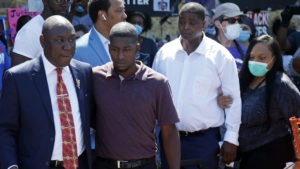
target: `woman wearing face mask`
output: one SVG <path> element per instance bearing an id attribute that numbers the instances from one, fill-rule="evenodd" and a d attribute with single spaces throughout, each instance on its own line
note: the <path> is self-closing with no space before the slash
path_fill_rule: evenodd
<path id="1" fill-rule="evenodd" d="M 81 24 L 89 28 L 91 28 L 93 24 L 93 23 L 88 13 L 87 8 L 88 4 L 88 0 L 74 0 L 73 4 L 72 2 L 71 10 L 72 22 L 73 26 L 79 25 Z"/>
<path id="2" fill-rule="evenodd" d="M 239 74 L 240 78 L 240 85 L 242 101 L 242 121 L 239 133 L 239 148 L 241 160 L 240 169 L 281 169 L 285 167 L 285 163 L 291 161 L 295 160 L 292 140 L 288 129 L 290 116 L 295 116 L 300 117 L 300 94 L 297 88 L 291 81 L 286 74 L 283 73 L 281 52 L 278 44 L 270 35 L 263 35 L 253 40 L 249 45 L 243 65 Z"/>
<path id="3" fill-rule="evenodd" d="M 246 47 L 246 48 L 248 47 L 250 42 L 255 38 L 256 33 L 256 29 L 252 19 L 250 17 L 243 15 L 245 16 L 241 16 L 242 23 L 240 25 L 241 29 L 239 37 L 235 40 L 238 42 L 242 45 Z"/>
<path id="4" fill-rule="evenodd" d="M 133 11 L 131 12 L 127 12 L 127 21 L 131 23 L 136 27 L 139 37 L 139 42 L 141 46 L 140 50 L 136 57 L 136 59 L 141 61 L 146 65 L 150 67 L 152 67 L 152 64 L 157 51 L 158 50 L 156 45 L 154 41 L 141 35 L 142 33 L 146 32 L 151 29 L 152 25 L 151 18 L 147 15 L 141 12 L 137 11 Z"/>

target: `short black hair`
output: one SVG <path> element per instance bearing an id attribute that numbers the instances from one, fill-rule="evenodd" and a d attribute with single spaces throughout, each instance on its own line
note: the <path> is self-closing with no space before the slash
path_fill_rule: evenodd
<path id="1" fill-rule="evenodd" d="M 129 37 L 133 39 L 137 42 L 138 42 L 138 36 L 136 28 L 130 23 L 126 22 L 121 22 L 116 24 L 111 28 L 109 38 L 110 40 L 115 37 Z"/>
<path id="2" fill-rule="evenodd" d="M 205 18 L 205 7 L 204 7 L 199 3 L 193 2 L 189 2 L 185 4 L 181 7 L 181 8 L 179 12 L 179 16 L 183 13 L 192 13 L 198 16 L 199 19 L 204 20 Z"/>
<path id="3" fill-rule="evenodd" d="M 111 5 L 110 0 L 93 0 L 89 5 L 89 13 L 90 17 L 94 24 L 95 23 L 96 23 L 98 15 L 98 11 L 101 10 L 106 11 L 106 13 Z"/>
<path id="4" fill-rule="evenodd" d="M 17 21 L 16 32 L 18 32 L 28 21 L 32 19 L 32 17 L 28 15 L 24 15 L 20 17 Z"/>

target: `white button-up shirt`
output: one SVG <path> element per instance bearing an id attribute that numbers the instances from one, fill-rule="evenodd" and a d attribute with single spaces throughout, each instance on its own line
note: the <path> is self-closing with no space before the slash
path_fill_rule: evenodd
<path id="1" fill-rule="evenodd" d="M 45 56 L 42 56 L 47 79 L 51 102 L 53 113 L 55 129 L 55 133 L 54 146 L 52 154 L 51 160 L 56 160 L 63 161 L 62 146 L 62 135 L 60 118 L 58 105 L 57 100 L 56 86 L 57 82 L 57 78 L 56 67 L 49 62 L 46 58 Z M 66 85 L 67 90 L 69 95 L 70 102 L 72 110 L 73 119 L 75 128 L 76 141 L 77 145 L 77 151 L 78 157 L 85 149 L 83 137 L 83 133 L 81 123 L 81 119 L 79 110 L 79 106 L 78 102 L 77 95 L 72 75 L 68 66 L 67 66 L 63 68 L 62 75 L 63 80 Z"/>
<path id="2" fill-rule="evenodd" d="M 238 145 L 238 133 L 241 120 L 241 103 L 238 73 L 234 58 L 227 49 L 212 39 L 208 38 L 204 35 L 203 39 L 197 49 L 188 55 L 180 43 L 181 37 L 178 38 L 166 44 L 158 51 L 153 64 L 153 69 L 165 75 L 169 80 L 173 95 L 173 100 L 179 116 L 180 122 L 176 124 L 178 129 L 179 130 L 192 132 L 220 126 L 225 122 L 225 125 L 227 129 L 224 138 L 225 141 Z M 225 109 L 225 115 L 223 110 L 219 107 L 217 102 L 218 90 L 220 86 L 224 95 L 231 95 L 233 98 L 233 102 L 230 108 Z"/>

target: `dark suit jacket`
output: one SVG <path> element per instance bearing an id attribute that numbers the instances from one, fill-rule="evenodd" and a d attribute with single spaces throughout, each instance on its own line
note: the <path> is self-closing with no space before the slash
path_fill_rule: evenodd
<path id="1" fill-rule="evenodd" d="M 54 143 L 55 133 L 53 114 L 45 71 L 41 57 L 40 57 L 11 68 L 4 75 L 3 93 L 0 103 L 0 161 L 3 169 L 4 169 L 16 163 L 20 169 L 47 169 L 52 155 Z M 84 63 L 72 59 L 69 66 L 73 77 L 77 95 L 82 123 L 83 136 L 90 166 L 91 166 L 90 145 L 90 109 L 92 77 L 92 71 L 90 66 Z M 77 84 L 80 80 L 80 86 Z"/>

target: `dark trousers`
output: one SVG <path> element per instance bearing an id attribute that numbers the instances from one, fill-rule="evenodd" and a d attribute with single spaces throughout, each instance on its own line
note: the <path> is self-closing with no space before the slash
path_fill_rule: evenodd
<path id="1" fill-rule="evenodd" d="M 78 160 L 78 165 L 79 163 L 78 169 L 89 169 L 88 161 L 87 156 L 87 154 L 85 150 L 79 157 Z M 49 169 L 64 169 L 64 167 L 49 167 Z"/>
<path id="2" fill-rule="evenodd" d="M 293 145 L 292 140 L 290 135 L 283 137 L 275 140 L 260 147 L 250 151 L 241 153 L 241 158 L 240 169 L 282 169 L 285 167 L 285 163 L 287 162 L 291 162 L 295 160 L 295 157 Z"/>
<path id="3" fill-rule="evenodd" d="M 117 165 L 112 165 L 112 164 L 104 160 L 102 160 L 98 158 L 96 160 L 96 169 L 119 169 L 115 166 Z M 142 166 L 136 167 L 132 169 L 157 169 L 156 163 L 154 159 L 153 161 L 149 162 L 149 163 Z"/>
<path id="4" fill-rule="evenodd" d="M 212 129 L 205 130 L 194 135 L 182 136 L 180 136 L 181 146 L 181 160 L 200 160 L 201 162 L 201 169 L 217 169 L 218 165 L 218 154 L 220 150 L 218 142 L 220 141 L 220 137 L 219 128 L 210 128 Z M 162 145 L 161 134 L 160 136 L 160 140 L 162 148 L 161 151 L 161 155 L 162 169 L 169 169 L 168 165 L 164 151 L 163 144 Z M 196 167 L 184 167 L 187 169 L 195 169 L 198 167 L 194 166 Z"/>

